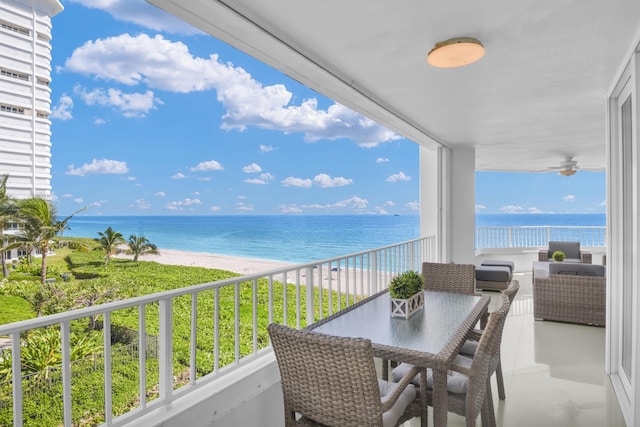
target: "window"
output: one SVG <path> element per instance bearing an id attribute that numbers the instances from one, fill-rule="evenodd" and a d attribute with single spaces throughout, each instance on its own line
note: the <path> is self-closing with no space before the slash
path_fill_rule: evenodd
<path id="1" fill-rule="evenodd" d="M 30 32 L 28 29 L 21 27 L 5 22 L 0 22 L 0 28 L 1 28 L 21 34 L 29 36 Z"/>
<path id="2" fill-rule="evenodd" d="M 26 74 L 13 71 L 2 68 L 0 68 L 0 75 L 22 80 L 27 81 L 29 81 L 29 76 Z"/>
<path id="3" fill-rule="evenodd" d="M 0 104 L 0 112 L 7 112 L 11 113 L 24 115 L 25 111 L 24 108 L 4 104 Z"/>

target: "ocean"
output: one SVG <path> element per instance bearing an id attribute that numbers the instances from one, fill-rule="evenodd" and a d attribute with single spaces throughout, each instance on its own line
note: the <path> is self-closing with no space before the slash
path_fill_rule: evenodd
<path id="1" fill-rule="evenodd" d="M 330 258 L 380 247 L 419 237 L 419 217 L 415 215 L 236 215 L 232 216 L 74 216 L 69 223 L 70 229 L 64 231 L 64 236 L 97 238 L 99 233 L 110 227 L 128 239 L 130 235 L 144 236 L 159 248 L 218 254 L 299 263 Z M 605 226 L 605 214 L 552 215 L 548 214 L 478 214 L 476 218 L 476 226 L 564 225 Z"/>

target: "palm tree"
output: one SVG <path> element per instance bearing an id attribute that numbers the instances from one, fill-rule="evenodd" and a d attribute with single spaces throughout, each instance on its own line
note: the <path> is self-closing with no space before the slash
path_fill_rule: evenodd
<path id="1" fill-rule="evenodd" d="M 3 276 L 8 278 L 8 272 L 6 264 L 6 251 L 19 247 L 21 243 L 16 243 L 20 236 L 5 233 L 10 223 L 15 220 L 17 209 L 13 199 L 7 195 L 6 189 L 7 185 L 8 175 L 4 175 L 0 177 L 0 261 L 2 264 Z"/>
<path id="2" fill-rule="evenodd" d="M 128 243 L 129 249 L 127 252 L 134 255 L 133 261 L 137 262 L 140 255 L 147 253 L 150 254 L 159 254 L 159 252 L 156 245 L 150 243 L 146 237 L 142 236 L 130 235 Z"/>
<path id="3" fill-rule="evenodd" d="M 104 232 L 98 232 L 100 238 L 94 239 L 101 245 L 101 249 L 105 251 L 105 265 L 107 265 L 112 257 L 117 251 L 119 245 L 127 243 L 126 242 L 122 234 L 113 230 L 112 227 L 108 227 Z"/>
<path id="4" fill-rule="evenodd" d="M 36 197 L 18 201 L 19 213 L 19 217 L 22 221 L 24 225 L 24 233 L 28 244 L 40 249 L 42 258 L 41 275 L 41 283 L 46 284 L 47 261 L 47 257 L 49 250 L 55 242 L 56 238 L 61 235 L 64 230 L 68 228 L 68 222 L 74 215 L 84 209 L 79 210 L 62 220 L 58 220 L 57 209 L 51 202 L 42 198 Z"/>

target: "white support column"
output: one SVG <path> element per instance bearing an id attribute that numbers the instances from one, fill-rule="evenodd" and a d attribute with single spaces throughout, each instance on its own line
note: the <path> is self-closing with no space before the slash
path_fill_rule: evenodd
<path id="1" fill-rule="evenodd" d="M 451 238 L 450 261 L 471 264 L 475 263 L 475 149 L 471 148 L 453 150 L 451 157 L 451 178 L 449 190 L 449 211 Z"/>
<path id="2" fill-rule="evenodd" d="M 420 146 L 421 236 L 435 235 L 437 244 L 436 251 L 436 260 L 441 262 L 474 263 L 475 259 L 475 149 L 469 148 L 452 150 L 442 147 L 432 150 Z"/>
<path id="3" fill-rule="evenodd" d="M 434 261 L 443 261 L 446 257 L 443 253 L 443 248 L 446 247 L 446 238 L 449 233 L 443 232 L 442 202 L 441 161 L 443 148 L 431 149 L 420 146 L 419 150 L 420 172 L 420 220 L 421 236 L 436 236 L 435 258 Z"/>

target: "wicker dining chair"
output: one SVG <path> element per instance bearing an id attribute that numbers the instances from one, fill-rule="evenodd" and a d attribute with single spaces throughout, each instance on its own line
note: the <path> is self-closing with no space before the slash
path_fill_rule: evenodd
<path id="1" fill-rule="evenodd" d="M 267 327 L 280 372 L 285 414 L 285 426 L 297 426 L 302 425 L 347 427 L 372 426 L 391 427 L 399 425 L 417 415 L 426 420 L 427 412 L 411 382 L 416 375 L 426 378 L 425 369 L 415 368 L 397 383 L 388 382 L 377 378 L 372 347 L 370 340 L 361 338 L 347 338 L 321 334 L 306 330 L 298 330 L 276 324 L 271 324 Z"/>
<path id="2" fill-rule="evenodd" d="M 460 354 L 464 356 L 473 357 L 477 350 L 478 342 L 482 334 L 482 330 L 474 330 L 469 340 L 467 340 L 461 349 Z M 496 356 L 498 360 L 496 371 L 496 379 L 499 399 L 504 401 L 506 397 L 504 385 L 503 374 L 501 364 L 501 355 L 500 348 L 498 348 L 498 352 Z M 502 294 L 507 296 L 511 305 L 519 289 L 519 282 L 516 280 L 512 280 L 508 288 L 502 291 Z"/>
<path id="3" fill-rule="evenodd" d="M 424 286 L 426 290 L 455 293 L 475 295 L 475 265 L 471 264 L 441 263 L 424 262 L 422 265 L 422 273 L 424 281 Z"/>
<path id="4" fill-rule="evenodd" d="M 496 423 L 490 381 L 491 376 L 496 370 L 499 359 L 494 356 L 499 350 L 505 321 L 510 305 L 509 297 L 502 292 L 498 298 L 498 306 L 490 315 L 485 329 L 482 334 L 473 358 L 457 356 L 447 376 L 448 410 L 465 417 L 467 427 L 476 427 L 478 415 L 481 414 L 482 426 L 495 427 Z M 433 405 L 433 375 L 429 368 L 427 374 L 427 400 L 429 405 Z M 413 367 L 409 364 L 403 363 L 392 371 L 393 378 L 402 377 Z M 414 377 L 414 385 L 420 385 L 419 377 Z"/>

